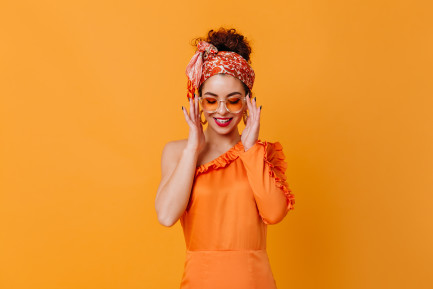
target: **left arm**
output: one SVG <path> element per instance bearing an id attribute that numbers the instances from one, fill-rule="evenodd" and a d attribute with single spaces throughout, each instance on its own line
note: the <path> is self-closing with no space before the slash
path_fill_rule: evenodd
<path id="1" fill-rule="evenodd" d="M 239 157 L 242 161 L 247 172 L 248 180 L 251 186 L 261 218 L 265 224 L 275 224 L 281 221 L 287 214 L 289 210 L 294 209 L 295 199 L 286 181 L 285 171 L 287 166 L 280 142 L 272 143 L 257 140 L 255 144 L 245 152 L 241 152 Z"/>
<path id="2" fill-rule="evenodd" d="M 285 217 L 289 210 L 293 209 L 295 201 L 294 196 L 291 192 L 286 181 L 285 171 L 287 166 L 284 160 L 285 157 L 283 153 L 281 144 L 279 142 L 273 143 L 263 142 L 258 139 L 260 124 L 261 105 L 258 108 L 254 97 L 251 101 L 249 94 L 246 95 L 249 114 L 246 125 L 241 137 L 245 151 L 240 153 L 239 157 L 242 161 L 247 172 L 247 177 L 253 192 L 260 216 L 265 224 L 275 224 L 281 221 Z"/>

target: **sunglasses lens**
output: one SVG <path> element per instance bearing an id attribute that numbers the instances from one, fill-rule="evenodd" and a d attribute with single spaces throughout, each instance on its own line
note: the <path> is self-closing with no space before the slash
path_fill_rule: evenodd
<path id="1" fill-rule="evenodd" d="M 242 98 L 240 97 L 229 97 L 225 102 L 227 109 L 231 112 L 238 112 L 242 109 L 243 105 Z M 209 96 L 202 98 L 202 102 L 201 103 L 204 110 L 209 111 L 215 111 L 218 109 L 219 103 L 218 98 L 214 97 L 207 97 Z"/>
<path id="2" fill-rule="evenodd" d="M 243 106 L 243 103 L 241 98 L 239 97 L 229 97 L 227 100 L 226 105 L 228 110 L 229 110 L 232 112 L 237 112 L 241 110 Z"/>
<path id="3" fill-rule="evenodd" d="M 209 97 L 204 97 L 202 102 L 202 106 L 204 110 L 211 111 L 213 111 L 217 110 L 218 106 L 218 100 L 217 98 Z"/>

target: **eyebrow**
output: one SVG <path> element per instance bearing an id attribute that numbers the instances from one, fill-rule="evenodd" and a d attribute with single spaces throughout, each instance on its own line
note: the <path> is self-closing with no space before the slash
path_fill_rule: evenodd
<path id="1" fill-rule="evenodd" d="M 208 92 L 204 93 L 204 95 L 218 96 L 218 95 L 211 92 Z M 238 94 L 242 95 L 241 94 L 240 92 L 233 92 L 227 95 L 228 96 L 232 96 Z"/>

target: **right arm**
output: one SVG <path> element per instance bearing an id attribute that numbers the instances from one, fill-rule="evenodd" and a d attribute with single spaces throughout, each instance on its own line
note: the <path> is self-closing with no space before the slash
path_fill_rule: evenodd
<path id="1" fill-rule="evenodd" d="M 159 222 L 163 225 L 169 227 L 175 224 L 185 210 L 189 201 L 195 174 L 196 167 L 198 156 L 205 144 L 205 139 L 202 125 L 200 121 L 198 110 L 199 107 L 197 97 L 192 102 L 190 99 L 190 114 L 188 115 L 186 109 L 182 108 L 186 120 L 190 128 L 189 135 L 187 143 L 180 141 L 170 142 L 166 144 L 163 150 L 161 164 L 161 180 L 155 200 L 155 207 Z"/>
<path id="2" fill-rule="evenodd" d="M 162 174 L 162 178 L 157 193 L 155 201 L 155 206 L 159 222 L 163 225 L 169 227 L 175 224 L 186 208 L 189 200 L 193 182 L 198 154 L 185 148 L 179 151 L 179 145 L 174 142 L 169 142 L 163 149 L 161 164 Z"/>

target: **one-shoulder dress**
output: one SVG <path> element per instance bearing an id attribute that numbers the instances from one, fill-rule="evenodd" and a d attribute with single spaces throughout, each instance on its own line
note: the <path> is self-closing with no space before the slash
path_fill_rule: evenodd
<path id="1" fill-rule="evenodd" d="M 280 222 L 294 206 L 295 199 L 286 181 L 285 171 L 287 167 L 281 144 L 258 140 L 246 153 L 241 141 L 217 158 L 196 168 L 193 186 L 187 207 L 180 219 L 186 244 L 186 257 L 180 289 L 276 289 L 276 282 L 273 276 L 266 249 L 267 225 Z"/>

